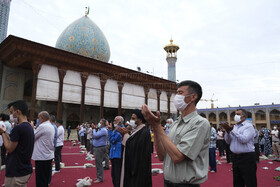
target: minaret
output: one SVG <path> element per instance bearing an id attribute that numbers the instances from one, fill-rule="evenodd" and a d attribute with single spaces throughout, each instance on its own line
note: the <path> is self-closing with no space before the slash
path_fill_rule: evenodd
<path id="1" fill-rule="evenodd" d="M 174 44 L 173 45 L 173 41 L 171 37 L 170 44 L 165 46 L 164 49 L 167 53 L 167 55 L 166 59 L 168 63 L 168 80 L 175 82 L 176 82 L 176 69 L 177 53 L 178 49 L 179 51 L 179 46 Z"/>
<path id="2" fill-rule="evenodd" d="M 8 20 L 9 17 L 10 5 L 11 0 L 0 0 L 0 44 L 7 36 Z"/>

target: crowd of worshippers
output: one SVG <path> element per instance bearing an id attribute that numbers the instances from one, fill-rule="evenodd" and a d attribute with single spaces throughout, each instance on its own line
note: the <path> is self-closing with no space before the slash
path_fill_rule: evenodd
<path id="1" fill-rule="evenodd" d="M 268 129 L 264 126 L 263 125 L 259 131 L 253 123 L 252 126 L 253 126 L 255 131 L 254 142 L 255 151 L 256 155 L 256 160 L 258 164 L 259 162 L 259 158 L 264 159 L 270 158 L 274 158 L 274 161 L 278 161 L 280 162 L 280 128 L 278 125 L 274 125 L 272 129 Z M 227 163 L 231 163 L 231 156 L 230 156 L 232 153 L 229 148 L 229 144 L 226 143 L 224 137 L 225 133 L 225 129 L 220 125 L 218 129 L 214 128 L 216 134 L 216 138 L 213 140 L 216 141 L 216 146 L 219 151 L 219 156 L 226 156 Z"/>
<path id="2" fill-rule="evenodd" d="M 131 118 L 126 122 L 122 116 L 116 116 L 112 122 L 105 119 L 100 119 L 98 123 L 90 122 L 86 122 L 81 124 L 76 127 L 78 140 L 81 145 L 85 145 L 87 152 L 95 156 L 96 173 L 97 177 L 93 182 L 96 183 L 104 182 L 103 174 L 104 170 L 108 170 L 110 165 L 109 160 L 111 161 L 111 176 L 114 187 L 125 186 L 135 186 L 136 183 L 139 186 L 152 186 L 151 175 L 151 155 L 153 152 L 152 136 L 150 127 L 146 125 L 146 121 L 142 115 L 141 110 L 136 109 L 132 111 Z M 136 171 L 138 174 L 134 175 Z"/>
<path id="3" fill-rule="evenodd" d="M 37 121 L 29 121 L 27 118 L 28 111 L 27 102 L 20 100 L 9 104 L 10 115 L 1 114 L 0 123 L 0 140 L 2 152 L 1 161 L 5 167 L 5 186 L 26 186 L 33 172 L 31 159 L 35 161 L 35 180 L 37 187 L 46 186 L 51 184 L 52 174 L 60 172 L 62 159 L 61 152 L 64 142 L 64 129 L 62 120 L 56 120 L 55 116 L 51 115 L 46 111 L 39 112 Z M 94 153 L 97 179 L 92 182 L 97 183 L 103 182 L 103 176 L 104 170 L 109 169 L 109 158 L 111 162 L 112 180 L 114 186 L 152 186 L 151 163 L 151 159 L 152 147 L 150 130 L 145 124 L 145 120 L 140 110 L 134 109 L 130 121 L 125 123 L 122 116 L 116 116 L 113 122 L 111 123 L 104 119 L 100 119 L 99 124 L 89 123 L 85 123 L 77 126 L 78 138 L 80 144 L 85 145 L 89 153 Z M 69 125 L 67 129 L 69 139 Z M 105 167 L 101 164 L 105 160 Z M 52 167 L 53 158 L 55 167 Z"/>
<path id="4" fill-rule="evenodd" d="M 55 116 L 51 115 L 46 111 L 39 112 L 38 119 L 34 121 L 30 121 L 27 119 L 28 109 L 27 103 L 23 100 L 19 100 L 9 104 L 8 107 L 10 111 L 10 115 L 4 114 L 0 114 L 0 135 L 1 157 L 1 168 L 5 168 L 5 186 L 26 186 L 33 172 L 31 161 L 31 159 L 35 161 L 35 169 L 36 187 L 47 186 L 51 183 L 52 174 L 60 172 L 61 166 L 61 153 L 64 143 L 64 132 L 63 121 L 59 119 L 55 120 Z M 54 159 L 54 168 L 52 163 Z"/>
<path id="5" fill-rule="evenodd" d="M 85 123 L 77 126 L 78 139 L 81 144 L 86 146 L 87 151 L 95 156 L 96 173 L 97 177 L 93 182 L 100 183 L 104 181 L 104 169 L 109 169 L 109 159 L 111 163 L 111 176 L 114 187 L 152 187 L 151 155 L 155 146 L 158 159 L 163 162 L 164 187 L 198 187 L 208 179 L 209 167 L 211 172 L 217 172 L 216 163 L 216 152 L 217 146 L 221 157 L 226 149 L 227 162 L 232 162 L 233 186 L 257 186 L 257 164 L 260 152 L 265 156 L 271 156 L 272 148 L 275 155 L 275 160 L 279 160 L 279 131 L 276 126 L 270 131 L 263 127 L 259 132 L 247 118 L 247 112 L 243 109 L 237 109 L 234 116 L 235 124 L 221 123 L 218 130 L 205 118 L 198 114 L 196 107 L 202 96 L 202 87 L 196 82 L 187 80 L 180 82 L 177 86 L 177 92 L 173 101 L 176 108 L 181 113 L 175 121 L 171 119 L 163 122 L 159 111 L 152 113 L 148 106 L 143 104 L 141 110 L 137 109 L 133 110 L 129 121 L 125 122 L 122 116 L 116 116 L 111 123 L 104 119 L 100 119 L 98 123 Z M 63 120 L 57 120 L 46 111 L 39 112 L 37 122 L 29 122 L 27 118 L 28 108 L 25 101 L 21 100 L 7 104 L 11 116 L 3 115 L 0 124 L 0 133 L 5 150 L 2 152 L 7 153 L 7 157 L 3 159 L 6 166 L 5 181 L 5 187 L 26 186 L 33 172 L 31 158 L 35 161 L 36 187 L 47 186 L 51 183 L 52 172 L 59 172 L 60 171 L 61 151 L 63 147 L 64 135 Z M 52 171 L 52 162 L 55 158 L 55 167 Z"/>

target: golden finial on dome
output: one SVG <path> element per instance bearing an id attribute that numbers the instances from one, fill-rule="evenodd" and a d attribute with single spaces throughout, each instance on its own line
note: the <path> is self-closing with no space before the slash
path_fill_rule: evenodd
<path id="1" fill-rule="evenodd" d="M 173 44 L 173 40 L 171 36 L 170 43 Z"/>
<path id="2" fill-rule="evenodd" d="M 89 14 L 90 8 L 89 6 L 84 8 L 86 9 L 85 13 L 85 17 L 86 16 Z"/>

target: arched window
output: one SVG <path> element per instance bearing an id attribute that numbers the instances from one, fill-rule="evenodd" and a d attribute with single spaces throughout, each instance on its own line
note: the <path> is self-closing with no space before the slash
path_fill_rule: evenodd
<path id="1" fill-rule="evenodd" d="M 219 115 L 220 122 L 221 121 L 227 121 L 227 114 L 225 112 L 221 112 Z"/>

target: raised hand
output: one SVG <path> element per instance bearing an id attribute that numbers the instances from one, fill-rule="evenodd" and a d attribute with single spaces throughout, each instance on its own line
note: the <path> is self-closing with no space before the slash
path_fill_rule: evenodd
<path id="1" fill-rule="evenodd" d="M 116 128 L 119 133 L 123 136 L 125 136 L 123 135 L 129 132 L 129 130 L 128 129 L 124 127 L 119 127 L 119 126 Z"/>
<path id="2" fill-rule="evenodd" d="M 143 105 L 142 106 L 142 113 L 146 121 L 153 126 L 161 125 L 160 124 L 161 120 L 160 116 L 160 112 L 158 110 L 155 116 L 154 114 L 153 114 L 146 104 L 145 104 Z"/>
<path id="3" fill-rule="evenodd" d="M 6 131 L 6 127 L 4 123 L 2 122 L 0 122 L 0 134 L 1 134 Z"/>
<path id="4" fill-rule="evenodd" d="M 112 130 L 112 123 L 109 123 L 108 125 L 108 129 L 111 130 Z"/>
<path id="5" fill-rule="evenodd" d="M 230 124 L 226 123 L 221 123 L 221 126 L 229 133 L 233 128 L 234 127 Z"/>

